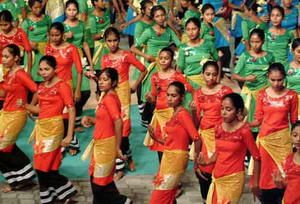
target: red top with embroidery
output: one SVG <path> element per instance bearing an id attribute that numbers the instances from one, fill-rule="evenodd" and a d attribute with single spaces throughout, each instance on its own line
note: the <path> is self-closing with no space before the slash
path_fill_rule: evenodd
<path id="1" fill-rule="evenodd" d="M 15 44 L 20 47 L 21 47 L 27 52 L 31 52 L 32 50 L 27 34 L 20 28 L 15 28 L 17 29 L 15 34 L 11 36 L 7 36 L 3 34 L 0 34 L 0 64 L 2 64 L 2 51 L 5 46 L 9 44 Z"/>
<path id="2" fill-rule="evenodd" d="M 294 154 L 289 154 L 291 155 L 288 155 L 283 166 L 284 171 L 287 176 L 286 178 L 288 182 L 287 186 L 285 190 L 284 197 L 284 203 L 287 204 L 293 204 L 300 203 L 300 195 L 298 192 L 298 191 L 300 188 L 300 165 L 294 163 Z"/>
<path id="3" fill-rule="evenodd" d="M 216 153 L 218 156 L 214 169 L 213 173 L 215 178 L 219 178 L 228 175 L 239 172 L 244 171 L 244 161 L 247 149 L 249 150 L 252 156 L 256 160 L 260 160 L 259 152 L 254 140 L 251 130 L 248 124 L 246 123 L 241 127 L 237 130 L 233 132 L 228 132 L 224 130 L 221 123 L 215 127 L 216 147 Z"/>
<path id="4" fill-rule="evenodd" d="M 223 97 L 228 94 L 233 92 L 232 89 L 224 85 L 223 85 L 220 90 L 216 93 L 210 95 L 203 93 L 202 88 L 197 89 L 194 93 L 193 97 L 196 102 L 196 113 L 199 120 L 199 122 L 201 118 L 200 126 L 200 129 L 203 130 L 213 128 L 216 124 L 220 124 L 223 121 L 221 115 L 221 105 Z M 203 116 L 201 113 L 203 110 Z"/>
<path id="5" fill-rule="evenodd" d="M 193 87 L 189 84 L 185 77 L 179 72 L 174 72 L 174 74 L 168 78 L 163 79 L 159 77 L 159 72 L 157 72 L 152 75 L 151 92 L 151 94 L 156 97 L 156 108 L 157 110 L 161 109 L 165 109 L 169 107 L 167 103 L 167 89 L 170 83 L 175 82 L 173 81 L 178 81 L 184 84 L 186 88 L 189 92 L 192 92 L 193 91 Z"/>
<path id="6" fill-rule="evenodd" d="M 25 110 L 24 107 L 17 107 L 15 102 L 19 99 L 21 99 L 25 102 L 27 102 L 27 93 L 28 89 L 32 92 L 36 92 L 37 90 L 37 86 L 34 82 L 29 76 L 23 69 L 19 69 L 11 76 L 9 76 L 9 72 L 6 73 L 4 77 L 4 82 L 0 83 L 0 89 L 4 90 L 6 94 L 4 103 L 3 108 L 4 111 L 16 111 Z"/>
<path id="7" fill-rule="evenodd" d="M 53 47 L 52 47 L 50 43 L 48 43 L 45 48 L 45 55 L 50 55 L 54 57 L 55 57 L 57 64 L 56 72 L 59 78 L 60 78 L 66 82 L 72 80 L 72 66 L 74 62 L 76 69 L 78 73 L 82 73 L 82 67 L 81 58 L 77 48 L 75 45 L 71 44 L 63 48 L 58 49 Z"/>
<path id="8" fill-rule="evenodd" d="M 290 122 L 293 123 L 297 121 L 298 117 L 298 99 L 297 92 L 290 90 L 283 96 L 276 98 L 271 97 L 266 93 L 266 89 L 259 92 L 256 104 L 255 120 L 263 122 L 260 129 L 259 136 L 262 137 L 289 127 Z"/>
<path id="9" fill-rule="evenodd" d="M 43 82 L 39 85 L 37 93 L 38 93 L 38 103 L 40 108 L 39 119 L 50 118 L 61 115 L 65 106 L 70 107 L 74 106 L 74 104 L 72 96 L 72 92 L 70 86 L 65 82 L 61 80 L 54 85 L 50 87 L 46 87 Z"/>
<path id="10" fill-rule="evenodd" d="M 104 96 L 100 103 L 98 104 L 96 112 L 96 122 L 93 136 L 94 140 L 98 140 L 105 139 L 111 137 L 116 136 L 115 131 L 114 125 L 114 121 L 121 119 L 121 104 L 119 99 L 117 95 L 112 93 Z M 106 177 L 102 178 L 93 178 L 93 182 L 99 185 L 106 185 L 114 180 L 114 171 L 112 171 L 110 175 Z M 95 154 L 94 156 L 93 154 L 89 168 L 89 174 L 93 176 L 95 162 L 94 159 Z M 109 147 L 112 151 L 116 151 L 115 147 Z"/>
<path id="11" fill-rule="evenodd" d="M 101 69 L 103 69 L 109 67 L 113 68 L 117 70 L 119 75 L 119 83 L 129 80 L 129 71 L 130 65 L 134 65 L 136 67 L 142 72 L 146 70 L 146 68 L 131 52 L 127 51 L 123 51 L 122 55 L 119 55 L 118 58 L 112 60 L 109 58 L 109 54 L 104 55 L 102 58 L 101 65 Z"/>
<path id="12" fill-rule="evenodd" d="M 167 122 L 165 127 L 164 130 L 163 137 L 165 138 L 164 149 L 165 150 L 183 150 L 188 151 L 188 149 L 190 138 L 194 141 L 200 139 L 199 133 L 198 133 L 196 128 L 195 127 L 189 112 L 185 109 L 183 108 L 178 112 Z"/>

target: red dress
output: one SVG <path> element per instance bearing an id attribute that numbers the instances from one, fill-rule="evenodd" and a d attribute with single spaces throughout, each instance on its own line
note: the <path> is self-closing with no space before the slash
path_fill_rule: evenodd
<path id="1" fill-rule="evenodd" d="M 122 55 L 119 56 L 119 58 L 112 60 L 109 58 L 109 54 L 107 54 L 102 57 L 101 64 L 101 69 L 103 69 L 109 67 L 113 68 L 117 70 L 119 75 L 119 79 L 118 86 L 116 90 L 117 93 L 121 102 L 123 119 L 123 137 L 127 137 L 129 136 L 131 132 L 130 109 L 130 97 L 129 76 L 129 71 L 130 65 L 134 65 L 136 67 L 142 72 L 146 70 L 146 68 L 131 52 L 127 51 L 123 51 Z"/>
<path id="2" fill-rule="evenodd" d="M 200 122 L 200 126 L 199 129 L 201 130 L 205 130 L 209 129 L 214 128 L 216 124 L 220 124 L 223 120 L 221 116 L 221 105 L 223 97 L 228 94 L 233 92 L 232 89 L 224 85 L 223 85 L 219 91 L 217 93 L 209 95 L 203 93 L 202 89 L 200 88 L 195 91 L 193 97 L 196 102 L 196 114 Z M 211 165 L 207 166 L 199 166 L 200 170 L 204 172 L 209 173 L 211 174 L 213 170 L 214 165 Z M 202 152 L 204 155 L 204 159 L 208 159 L 208 154 L 206 145 L 202 135 L 201 133 L 202 141 Z"/>
<path id="3" fill-rule="evenodd" d="M 72 89 L 72 66 L 74 62 L 76 69 L 78 73 L 82 73 L 82 66 L 81 59 L 80 55 L 76 46 L 72 44 L 70 44 L 64 48 L 58 49 L 52 47 L 50 43 L 48 43 L 45 48 L 45 55 L 50 55 L 54 57 L 55 57 L 57 64 L 56 72 L 58 77 L 60 78 L 69 84 Z"/>
<path id="4" fill-rule="evenodd" d="M 169 84 L 175 81 L 178 81 L 184 84 L 186 88 L 189 92 L 193 92 L 193 87 L 189 84 L 185 77 L 179 72 L 174 72 L 174 74 L 168 78 L 164 79 L 160 78 L 158 72 L 157 72 L 152 75 L 151 84 L 151 95 L 155 97 L 156 97 L 156 110 L 161 110 L 169 108 L 168 104 L 167 103 L 167 91 Z M 153 151 L 159 151 L 163 152 L 163 145 L 159 144 L 159 143 L 154 141 L 154 144 L 149 148 Z M 158 122 L 155 128 L 155 133 L 158 138 L 161 138 L 161 127 L 159 123 Z"/>
<path id="5" fill-rule="evenodd" d="M 11 36 L 5 36 L 7 35 L 0 34 L 0 64 L 2 64 L 2 51 L 5 46 L 9 44 L 15 44 L 20 47 L 21 47 L 21 51 L 23 49 L 27 52 L 31 52 L 32 50 L 27 34 L 20 28 L 17 28 L 17 30 L 15 34 Z"/>
<path id="6" fill-rule="evenodd" d="M 45 87 L 44 83 L 40 84 L 37 91 L 38 93 L 38 102 L 40 109 L 40 111 L 38 119 L 40 120 L 45 119 L 49 119 L 63 114 L 63 110 L 65 106 L 70 107 L 74 106 L 72 95 L 72 91 L 67 83 L 63 81 L 59 81 L 54 85 L 50 87 Z M 34 168 L 44 172 L 48 172 L 52 170 L 58 170 L 60 166 L 62 158 L 61 148 L 60 147 L 55 150 L 50 152 L 37 154 L 34 154 Z"/>
<path id="7" fill-rule="evenodd" d="M 112 93 L 113 94 L 108 94 L 104 96 L 102 100 L 98 105 L 96 112 L 96 122 L 93 137 L 95 141 L 105 139 L 116 136 L 114 126 L 114 121 L 115 121 L 121 118 L 121 105 L 119 99 L 117 95 Z M 109 176 L 102 178 L 97 178 L 93 177 L 93 182 L 98 185 L 104 186 L 112 182 L 114 178 L 114 169 L 109 175 Z M 90 163 L 89 170 L 89 174 L 92 176 L 94 172 L 95 161 L 94 159 L 95 155 L 93 155 L 93 156 Z M 111 147 L 109 147 L 112 151 L 116 151 L 115 146 Z"/>
<path id="8" fill-rule="evenodd" d="M 290 123 L 296 122 L 298 117 L 298 97 L 296 92 L 292 90 L 288 90 L 288 91 L 285 95 L 278 98 L 273 98 L 267 95 L 266 90 L 262 90 L 259 94 L 257 99 L 257 103 L 255 115 L 255 121 L 262 121 L 262 123 L 259 134 L 259 138 L 263 138 L 271 134 L 287 128 L 289 127 Z M 261 164 L 260 187 L 262 189 L 268 189 L 277 188 L 273 181 L 272 176 L 273 171 L 278 168 L 275 162 L 267 151 L 260 144 L 259 149 L 261 157 Z M 290 135 L 285 136 L 290 138 Z"/>
<path id="9" fill-rule="evenodd" d="M 298 191 L 300 188 L 300 165 L 294 163 L 294 154 L 291 154 L 287 156 L 286 160 L 283 165 L 283 168 L 285 173 L 287 177 L 286 178 L 288 182 L 287 186 L 285 190 L 284 197 L 284 203 L 287 204 L 296 204 L 300 203 L 300 195 Z"/>

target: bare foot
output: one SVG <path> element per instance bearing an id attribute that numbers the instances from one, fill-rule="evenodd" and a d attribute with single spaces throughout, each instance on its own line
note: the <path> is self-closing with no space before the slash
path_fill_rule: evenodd
<path id="1" fill-rule="evenodd" d="M 122 171 L 118 172 L 114 177 L 114 180 L 117 181 L 118 181 L 124 177 L 125 173 Z"/>
<path id="2" fill-rule="evenodd" d="M 128 167 L 130 171 L 134 171 L 135 169 L 135 162 L 134 164 L 133 160 L 130 160 L 128 164 Z"/>
<path id="3" fill-rule="evenodd" d="M 12 191 L 13 191 L 13 187 L 9 185 L 5 187 L 2 189 L 2 192 L 6 193 Z"/>

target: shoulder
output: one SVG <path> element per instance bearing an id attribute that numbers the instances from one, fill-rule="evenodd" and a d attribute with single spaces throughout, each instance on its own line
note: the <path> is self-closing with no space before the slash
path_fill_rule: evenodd
<path id="1" fill-rule="evenodd" d="M 191 118 L 189 117 L 191 117 L 189 111 L 187 109 L 183 108 L 177 113 L 177 116 L 182 119 L 186 118 L 187 117 Z"/>
<path id="2" fill-rule="evenodd" d="M 24 30 L 21 28 L 15 28 L 17 29 L 16 33 L 26 34 Z"/>
<path id="3" fill-rule="evenodd" d="M 291 89 L 289 89 L 287 94 L 292 96 L 298 98 L 298 93 L 295 91 Z"/>
<path id="4" fill-rule="evenodd" d="M 229 87 L 225 85 L 222 85 L 221 90 L 225 95 L 233 92 L 233 90 Z"/>
<path id="5" fill-rule="evenodd" d="M 103 104 L 110 106 L 116 104 L 120 104 L 120 101 L 118 96 L 116 95 L 118 94 L 111 93 L 110 94 L 106 94 L 103 99 Z"/>
<path id="6" fill-rule="evenodd" d="M 29 76 L 25 71 L 25 70 L 21 68 L 18 70 L 17 71 L 15 74 L 16 77 L 29 77 Z"/>

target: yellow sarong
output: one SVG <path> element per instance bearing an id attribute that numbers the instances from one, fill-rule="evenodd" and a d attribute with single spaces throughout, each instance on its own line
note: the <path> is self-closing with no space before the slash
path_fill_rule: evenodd
<path id="1" fill-rule="evenodd" d="M 114 169 L 115 167 L 115 161 L 117 157 L 117 152 L 116 148 L 117 142 L 116 136 L 115 136 L 107 138 L 98 140 L 92 140 L 84 152 L 82 156 L 82 160 L 85 160 L 90 157 L 93 152 L 93 156 L 95 163 L 94 168 L 94 172 L 93 177 L 98 178 L 103 178 L 109 176 Z"/>
<path id="2" fill-rule="evenodd" d="M 157 110 L 155 108 L 154 113 L 150 124 L 154 129 L 158 126 L 156 125 L 159 124 L 162 132 L 163 132 L 163 128 L 168 121 L 169 121 L 172 116 L 174 111 L 173 108 L 165 108 L 167 109 Z M 148 146 L 152 146 L 154 144 L 154 140 L 150 137 L 149 131 L 148 130 L 146 136 L 144 140 L 144 145 L 150 147 Z"/>
<path id="3" fill-rule="evenodd" d="M 241 11 L 237 11 L 233 10 L 232 13 L 231 28 L 233 30 L 235 29 L 236 25 L 237 17 L 239 16 L 244 20 L 246 19 L 246 15 L 242 12 Z"/>
<path id="4" fill-rule="evenodd" d="M 0 149 L 4 149 L 15 143 L 17 141 L 19 134 L 22 130 L 26 123 L 27 119 L 27 112 L 25 111 L 2 111 L 0 118 Z"/>
<path id="5" fill-rule="evenodd" d="M 227 41 L 229 41 L 229 37 L 228 32 L 226 26 L 226 22 L 224 18 L 222 17 L 220 17 L 217 21 L 212 24 L 220 31 L 220 32 Z"/>
<path id="6" fill-rule="evenodd" d="M 162 158 L 158 175 L 155 182 L 155 189 L 158 190 L 170 190 L 175 188 L 179 183 L 188 165 L 188 152 L 183 150 L 165 150 Z"/>
<path id="7" fill-rule="evenodd" d="M 219 178 L 216 178 L 212 177 L 212 183 L 211 183 L 207 197 L 206 203 L 209 204 L 213 204 L 213 194 L 215 193 L 217 197 L 217 204 L 228 203 L 233 204 L 237 204 L 242 194 L 243 189 L 244 185 L 244 180 L 245 174 L 244 176 L 244 171 L 236 173 Z"/>
<path id="8" fill-rule="evenodd" d="M 205 82 L 203 78 L 203 74 L 197 74 L 199 75 L 194 75 L 186 76 L 187 78 L 188 79 L 202 87 L 205 86 Z"/>
<path id="9" fill-rule="evenodd" d="M 57 117 L 36 120 L 35 128 L 34 129 L 31 135 L 29 140 L 31 143 L 32 139 L 35 139 L 34 146 L 35 154 L 39 154 L 44 153 L 51 152 L 55 150 L 60 147 L 61 142 L 63 138 L 64 130 L 63 117 L 61 116 L 55 116 Z"/>
<path id="10" fill-rule="evenodd" d="M 130 118 L 130 111 L 131 95 L 129 82 L 128 80 L 120 83 L 118 83 L 118 85 L 115 89 L 115 91 L 117 94 L 121 103 L 121 107 L 123 118 L 123 120 L 126 120 Z"/>
<path id="11" fill-rule="evenodd" d="M 106 46 L 106 44 L 101 42 L 98 40 L 96 41 L 95 42 L 95 49 L 98 45 L 99 46 L 98 48 L 95 52 L 92 59 L 93 64 L 97 64 L 96 63 L 98 60 L 104 46 Z"/>
<path id="12" fill-rule="evenodd" d="M 298 95 L 298 120 L 300 120 L 300 95 Z"/>

